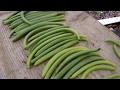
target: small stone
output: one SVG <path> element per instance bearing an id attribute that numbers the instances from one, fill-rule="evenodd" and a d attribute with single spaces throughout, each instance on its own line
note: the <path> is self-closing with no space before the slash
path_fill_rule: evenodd
<path id="1" fill-rule="evenodd" d="M 112 28 L 109 28 L 111 31 L 115 29 Z"/>

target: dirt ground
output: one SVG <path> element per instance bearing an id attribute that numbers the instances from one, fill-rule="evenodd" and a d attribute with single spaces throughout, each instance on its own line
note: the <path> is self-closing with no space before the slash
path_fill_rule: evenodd
<path id="1" fill-rule="evenodd" d="M 85 11 L 88 13 L 96 19 L 98 20 L 103 19 L 109 18 L 116 17 L 120 16 L 120 11 Z M 111 30 L 116 34 L 119 36 L 120 36 L 120 23 L 116 23 L 114 24 L 106 25 L 106 27 L 107 27 Z"/>

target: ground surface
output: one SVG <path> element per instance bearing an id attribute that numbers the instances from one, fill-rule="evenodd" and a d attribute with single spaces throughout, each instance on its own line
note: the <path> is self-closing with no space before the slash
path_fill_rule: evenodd
<path id="1" fill-rule="evenodd" d="M 116 17 L 120 16 L 120 11 L 87 11 L 88 13 L 96 19 L 99 20 L 100 19 L 104 19 L 109 18 Z M 116 23 L 114 24 L 106 25 L 106 28 L 107 26 L 110 30 L 114 30 L 112 31 L 117 34 L 119 37 L 120 35 L 120 23 Z"/>

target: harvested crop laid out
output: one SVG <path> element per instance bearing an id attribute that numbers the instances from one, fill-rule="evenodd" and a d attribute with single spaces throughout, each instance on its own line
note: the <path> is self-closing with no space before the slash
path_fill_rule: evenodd
<path id="1" fill-rule="evenodd" d="M 15 11 L 2 20 L 3 26 L 8 26 L 10 31 L 7 40 L 9 39 L 11 44 L 15 45 L 17 43 L 21 41 L 22 41 L 21 47 L 24 54 L 26 58 L 24 64 L 25 65 L 21 64 L 25 70 L 24 75 L 25 76 L 21 78 L 33 78 L 54 79 L 76 79 L 74 78 L 84 79 L 88 78 L 90 73 L 91 74 L 94 70 L 95 72 L 100 70 L 104 71 L 109 72 L 115 71 L 118 68 L 116 62 L 112 61 L 112 58 L 106 58 L 102 53 L 101 55 L 101 51 L 103 51 L 103 44 L 109 47 L 104 41 L 105 37 L 105 35 L 101 36 L 96 36 L 95 32 L 90 31 L 89 30 L 89 28 L 83 28 L 85 24 L 81 21 L 77 21 L 76 20 L 79 20 L 77 15 L 74 19 L 69 17 L 70 14 L 66 14 L 68 13 L 64 11 Z M 115 44 L 114 47 L 115 54 L 120 58 L 120 55 L 118 49 L 116 47 L 120 45 L 119 40 L 117 41 L 109 39 L 105 41 L 111 42 Z M 112 74 L 105 75 L 105 77 L 101 77 L 101 79 L 119 78 L 119 72 L 115 72 L 113 76 Z M 95 47 L 92 43 L 92 47 L 86 46 L 90 44 L 91 40 L 94 43 L 98 42 L 97 43 Z M 72 25 L 76 26 L 74 27 L 80 27 L 81 29 L 80 33 L 77 28 L 72 28 Z M 23 72 L 23 69 L 19 70 L 18 69 L 18 73 Z M 14 62 L 18 63 L 18 68 L 19 66 L 19 62 L 17 62 L 17 61 L 17 57 Z M 70 22 L 73 22 L 76 21 L 77 22 L 75 23 L 70 25 Z M 79 23 L 81 23 L 81 27 L 79 26 L 78 22 Z M 44 67 L 40 68 L 43 64 L 44 64 Z M 66 19 L 66 15 L 67 16 L 70 18 Z M 88 29 L 88 31 L 87 33 L 86 31 L 85 30 Z M 18 76 L 19 79 L 22 76 Z M 85 16 L 84 13 L 81 15 Z M 91 22 L 87 25 L 92 24 Z M 101 41 L 103 43 L 100 45 Z M 81 20 L 85 20 L 83 19 L 81 18 Z M 93 28 L 94 31 L 94 29 L 94 27 L 90 27 Z M 86 29 L 82 30 L 82 29 L 82 28 Z M 89 32 L 91 33 L 90 35 L 88 32 Z M 105 52 L 106 56 L 108 56 Z M 88 17 L 87 14 L 86 17 Z M 69 22 L 66 22 L 68 20 Z M 75 14 L 78 15 L 80 14 Z M 92 39 L 90 38 L 93 37 Z M 20 50 L 19 53 L 21 52 Z M 17 67 L 16 69 L 17 72 Z M 36 73 L 39 72 L 41 73 Z"/>
<path id="2" fill-rule="evenodd" d="M 115 53 L 120 60 L 120 51 L 118 47 L 120 47 L 120 41 L 118 40 L 113 39 L 111 38 L 107 38 L 106 40 L 105 38 L 105 42 L 109 42 L 114 44 L 113 47 L 113 48 L 115 52 Z"/>
<path id="3" fill-rule="evenodd" d="M 102 69 L 112 70 L 116 69 L 113 67 L 115 66 L 114 63 L 110 62 L 106 60 L 97 53 L 97 51 L 101 50 L 99 48 L 97 49 L 91 50 L 89 49 L 76 52 L 72 54 L 71 53 L 67 55 L 69 56 L 65 55 L 70 52 L 72 51 L 70 51 L 65 54 L 63 53 L 63 55 L 59 56 L 62 52 L 64 52 L 64 50 L 55 55 L 47 64 L 44 70 L 43 69 L 43 73 L 42 77 L 44 78 L 45 76 L 45 79 L 63 79 L 61 78 L 66 79 L 71 79 L 69 78 L 73 79 L 80 75 L 82 73 L 86 71 L 87 73 L 87 69 L 88 71 L 90 67 L 99 65 L 104 64 L 105 64 L 104 67 L 100 66 L 103 67 L 98 69 Z M 84 75 L 80 78 L 84 78 L 87 76 L 85 75 Z M 77 49 L 85 48 L 86 47 L 81 47 Z M 107 65 L 111 65 L 109 66 L 107 68 Z"/>

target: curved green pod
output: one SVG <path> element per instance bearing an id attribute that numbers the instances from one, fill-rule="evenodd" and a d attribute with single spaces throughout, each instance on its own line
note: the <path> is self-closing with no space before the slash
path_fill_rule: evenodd
<path id="1" fill-rule="evenodd" d="M 42 51 L 44 52 L 40 54 L 31 61 L 31 64 L 35 63 L 35 62 L 45 55 L 58 48 L 64 44 L 65 44 L 75 39 L 68 39 L 63 41 L 59 43 L 58 43 L 55 45 L 51 47 L 44 51 Z"/>
<path id="2" fill-rule="evenodd" d="M 64 40 L 69 39 L 68 37 L 62 37 L 64 38 L 57 39 L 53 41 L 52 41 L 48 44 L 44 46 L 40 49 L 38 50 L 34 56 L 37 57 L 39 55 L 45 50 L 58 43 Z M 69 38 L 73 39 L 77 39 L 76 40 L 78 39 L 74 36 Z"/>
<path id="3" fill-rule="evenodd" d="M 36 34 L 39 33 L 39 36 L 43 35 L 44 33 L 46 33 L 46 31 L 52 30 L 55 27 L 59 26 L 59 25 L 48 25 L 48 26 L 43 26 L 43 27 L 36 28 L 36 29 L 27 34 L 25 37 L 23 42 L 24 48 L 26 47 L 29 41 L 28 41 L 30 37 L 34 36 L 34 34 Z M 42 31 L 41 30 L 42 30 Z M 44 30 L 45 30 L 45 31 Z M 44 31 L 44 32 L 43 32 Z M 40 32 L 40 33 L 39 32 Z"/>
<path id="4" fill-rule="evenodd" d="M 13 15 L 8 19 L 7 20 L 11 19 L 15 17 L 20 16 L 20 11 L 14 11 L 17 12 L 17 13 Z"/>
<path id="5" fill-rule="evenodd" d="M 57 26 L 53 25 L 56 26 L 51 28 L 51 30 L 49 27 L 49 31 L 47 28 L 44 32 L 45 32 L 45 34 L 49 33 L 53 30 L 63 28 L 68 28 L 70 26 L 67 26 L 63 25 L 65 26 L 55 25 Z M 32 41 L 40 36 L 41 36 L 41 32 L 39 33 L 38 33 L 32 36 L 28 39 L 28 42 Z M 32 31 L 34 32 L 38 31 L 36 30 Z M 50 32 L 47 32 L 48 31 Z"/>
<path id="6" fill-rule="evenodd" d="M 47 73 L 46 74 L 45 79 L 49 79 L 53 73 L 54 71 L 61 62 L 67 57 L 72 54 L 77 53 L 75 52 L 79 52 L 84 49 L 79 48 L 81 49 L 76 49 L 69 51 L 57 59 L 49 69 Z"/>
<path id="7" fill-rule="evenodd" d="M 28 27 L 30 27 L 26 24 L 21 24 L 21 25 L 16 28 L 15 27 L 15 32 L 19 32 Z M 60 22 L 65 19 L 61 18 L 57 18 L 59 19 L 56 19 L 44 20 L 46 22 Z M 37 21 L 39 22 L 35 21 L 38 23 L 42 22 L 41 23 L 44 21 L 40 20 L 42 21 Z M 36 24 L 35 22 L 33 25 Z"/>
<path id="8" fill-rule="evenodd" d="M 82 56 L 80 56 L 75 59 L 63 68 L 62 70 L 57 73 L 56 74 L 54 70 L 54 72 L 51 79 L 54 79 L 55 75 L 59 74 L 58 75 L 60 79 L 61 78 L 73 67 L 82 60 L 88 58 L 88 57 L 92 57 L 95 56 L 100 57 L 100 55 L 94 52 L 90 53 Z"/>
<path id="9" fill-rule="evenodd" d="M 26 19 L 29 20 L 29 22 L 31 22 L 31 24 L 35 24 L 35 23 L 38 23 L 43 21 L 48 21 L 48 20 L 51 20 L 52 21 L 51 19 L 59 19 L 64 17 L 64 15 L 59 15 L 59 16 L 51 16 L 51 17 L 47 17 L 49 14 L 43 13 L 43 14 L 32 15 L 28 17 L 26 14 Z M 19 20 L 17 19 L 16 21 L 13 22 L 13 23 L 11 23 L 10 27 L 12 30 L 13 28 L 17 27 L 16 33 L 17 31 L 20 31 L 20 30 L 29 26 L 29 24 L 23 22 L 22 20 L 20 20 L 21 18 Z M 45 17 L 45 18 L 42 18 L 42 17 Z M 18 26 L 18 25 L 20 25 Z M 45 16 L 46 16 L 46 17 Z M 54 21 L 54 20 L 53 20 Z"/>
<path id="10" fill-rule="evenodd" d="M 84 60 L 81 62 L 80 62 L 70 69 L 63 77 L 63 79 L 69 79 L 72 74 L 73 74 L 78 70 L 88 64 L 92 62 L 103 60 L 105 60 L 101 57 L 95 57 L 91 58 L 89 60 L 89 58 L 85 60 Z M 54 79 L 58 79 L 62 77 L 61 76 L 59 72 L 58 73 L 54 78 Z"/>
<path id="11" fill-rule="evenodd" d="M 80 39 L 80 36 L 76 35 L 76 34 L 78 33 L 69 28 L 61 28 L 59 29 L 52 30 L 45 34 L 35 39 L 26 46 L 25 49 L 29 49 L 27 48 L 32 47 L 30 46 L 37 42 L 41 40 L 43 38 L 52 34 L 59 32 L 67 32 L 75 34 L 77 38 L 78 36 Z M 45 30 L 45 32 L 46 32 L 46 31 Z"/>
<path id="12" fill-rule="evenodd" d="M 33 19 L 29 20 L 30 23 L 31 21 L 31 25 L 42 22 L 46 21 L 47 22 L 51 22 L 64 21 L 64 19 L 63 15 L 59 16 L 49 18 L 45 18 L 39 19 L 40 17 Z M 30 26 L 29 24 L 25 23 L 17 24 L 20 22 L 18 22 L 14 24 L 9 27 L 12 28 L 14 27 L 15 30 L 16 28 L 15 32 L 21 31 L 23 29 Z M 35 21 L 35 19 L 36 19 L 36 20 Z"/>
<path id="13" fill-rule="evenodd" d="M 71 33 L 69 33 L 65 34 L 59 35 L 48 40 L 38 46 L 33 50 L 28 58 L 27 63 L 28 68 L 30 68 L 30 63 L 35 53 L 42 47 L 52 41 L 58 38 L 65 37 L 72 35 Z"/>
<path id="14" fill-rule="evenodd" d="M 18 33 L 19 35 L 18 31 L 17 33 L 13 33 L 12 37 L 13 35 L 13 37 L 17 35 Z"/>
<path id="15" fill-rule="evenodd" d="M 10 24 L 10 29 L 16 28 L 18 26 L 22 24 L 22 25 L 26 23 L 20 18 L 14 21 Z M 38 13 L 28 15 L 30 14 L 28 13 L 26 14 L 25 15 L 26 19 L 29 20 L 39 17 L 45 15 L 45 12 L 44 14 Z M 20 16 L 19 15 L 19 17 L 20 17 Z M 28 23 L 28 25 L 29 25 L 29 24 Z"/>
<path id="16" fill-rule="evenodd" d="M 69 39 L 77 40 L 77 38 L 73 36 L 74 37 L 69 36 L 71 37 L 62 37 L 50 42 L 50 43 L 47 44 L 42 47 L 40 47 L 42 48 L 38 50 L 34 56 L 37 57 L 39 55 L 45 50 L 56 44 L 61 42 L 62 41 Z"/>
<path id="17" fill-rule="evenodd" d="M 21 11 L 20 15 L 22 20 L 26 23 L 30 25 L 31 25 L 31 22 L 30 22 L 25 18 L 24 13 L 26 12 L 22 11 Z"/>
<path id="18" fill-rule="evenodd" d="M 29 16 L 30 15 L 43 14 L 47 14 L 59 12 L 64 12 L 62 11 L 30 11 L 26 13 L 26 17 L 28 15 Z"/>
<path id="19" fill-rule="evenodd" d="M 50 16 L 48 17 L 49 14 L 42 14 L 42 15 L 39 15 L 39 16 L 38 15 L 36 16 L 36 15 L 35 16 L 32 16 L 30 18 L 25 17 L 27 18 L 27 20 L 29 20 L 29 22 L 31 22 L 32 26 L 33 24 L 39 23 L 44 21 L 58 21 L 54 19 L 64 20 L 64 15 L 59 15 L 57 16 L 57 13 L 53 13 L 54 15 L 56 15 L 56 16 L 51 16 L 51 17 Z M 26 23 L 22 23 L 22 21 L 18 21 L 18 22 L 11 24 L 10 28 L 15 28 L 17 26 L 17 29 L 16 32 L 21 30 L 27 27 L 30 26 L 29 24 Z M 37 16 L 38 16 L 38 17 Z M 19 26 L 18 25 L 19 25 Z"/>
<path id="20" fill-rule="evenodd" d="M 42 43 L 49 39 L 62 34 L 66 34 L 63 32 L 58 32 L 60 33 L 56 33 L 49 36 L 40 40 L 39 42 L 32 46 L 30 46 L 32 47 L 27 50 L 30 52 L 30 54 L 33 50 L 34 52 L 34 49 Z"/>
<path id="21" fill-rule="evenodd" d="M 35 21 L 34 22 L 39 19 L 43 19 L 48 18 L 46 19 L 51 18 L 64 17 L 63 12 L 57 12 L 55 13 L 47 14 L 43 16 L 35 18 L 30 20 L 31 22 Z"/>
<path id="22" fill-rule="evenodd" d="M 66 58 L 58 67 L 56 71 L 57 74 L 66 64 L 70 62 L 75 58 L 79 56 L 81 56 L 89 53 L 96 52 L 100 50 L 100 48 L 96 49 L 90 50 L 92 49 L 88 50 L 87 50 L 73 54 Z"/>
<path id="23" fill-rule="evenodd" d="M 8 20 L 12 19 L 16 17 L 20 17 L 20 12 L 18 13 L 15 15 L 14 15 L 10 18 Z M 19 19 L 16 19 L 16 20 L 10 23 L 9 26 L 14 22 Z"/>
<path id="24" fill-rule="evenodd" d="M 28 12 L 24 15 L 29 16 L 39 14 L 48 14 L 53 13 L 62 12 L 64 11 L 30 11 Z"/>
<path id="25" fill-rule="evenodd" d="M 18 13 L 17 12 L 14 16 L 13 14 L 9 19 L 6 20 L 9 20 L 19 16 L 20 17 L 21 11 L 17 11 Z M 33 12 L 31 11 L 24 11 L 25 15 L 31 17 L 30 15 L 33 15 Z M 14 23 L 18 22 L 19 22 L 18 18 L 17 20 L 13 21 L 10 25 L 14 22 Z M 19 19 L 22 21 L 22 19 L 20 18 Z M 17 22 L 15 22 L 15 21 L 16 21 Z"/>
<path id="26" fill-rule="evenodd" d="M 4 24 L 10 24 L 16 20 L 22 17 L 19 16 L 19 15 L 15 17 L 7 20 L 3 21 Z M 25 13 L 27 12 L 26 10 Z"/>
<path id="27" fill-rule="evenodd" d="M 20 11 L 15 11 L 8 16 L 7 17 L 7 18 L 2 21 L 4 21 L 10 18 L 18 13 Z"/>
<path id="28" fill-rule="evenodd" d="M 4 24 L 8 24 L 9 25 L 16 20 L 22 17 L 18 16 L 20 15 L 15 15 L 17 16 L 14 16 L 8 19 L 3 21 Z M 26 10 L 25 13 L 27 12 Z M 20 11 L 19 13 L 21 13 Z"/>
<path id="29" fill-rule="evenodd" d="M 17 11 L 19 12 L 9 18 L 10 19 L 14 18 L 15 17 L 20 16 L 20 12 L 22 11 Z"/>
<path id="30" fill-rule="evenodd" d="M 120 78 L 120 74 L 112 74 L 114 75 L 110 75 L 103 78 L 104 79 L 111 79 Z"/>
<path id="31" fill-rule="evenodd" d="M 75 40 L 71 41 L 68 43 L 54 50 L 48 54 L 44 56 L 37 61 L 35 62 L 34 66 L 36 66 L 40 64 L 53 56 L 57 53 L 64 49 L 65 49 L 74 45 L 80 41 L 78 40 Z"/>
<path id="32" fill-rule="evenodd" d="M 54 12 L 45 12 L 37 11 L 39 12 L 34 11 L 36 12 L 32 11 L 29 11 L 26 13 L 25 14 L 26 19 L 30 20 L 31 19 L 42 16 L 46 14 L 49 14 Z M 12 25 L 18 22 L 20 22 L 19 24 L 23 23 L 23 22 L 21 18 L 20 19 L 15 21 L 11 23 Z M 18 15 L 20 16 L 20 12 Z M 13 18 L 14 18 L 14 17 L 13 16 Z M 22 22 L 21 22 L 21 21 L 22 21 Z"/>
<path id="33" fill-rule="evenodd" d="M 69 36 L 63 37 L 57 38 L 62 35 L 61 33 L 61 35 L 53 37 L 54 38 L 49 38 L 48 40 L 44 41 L 43 40 L 45 39 L 40 40 L 43 42 L 39 44 L 34 50 L 33 48 L 33 52 L 36 48 L 38 48 L 39 45 L 39 47 L 38 51 L 36 51 L 35 55 L 42 47 L 43 47 L 47 44 L 55 40 L 58 42 L 57 40 L 61 39 L 60 40 L 62 39 L 62 41 L 64 37 L 64 39 L 64 40 L 69 39 L 75 39 L 76 37 L 76 41 L 77 40 L 76 36 L 73 35 Z M 64 35 L 67 34 L 72 34 L 70 33 L 63 33 Z M 45 45 L 45 43 L 46 43 L 46 44 Z"/>
<path id="34" fill-rule="evenodd" d="M 29 37 L 28 42 L 33 41 L 29 39 L 33 38 L 31 37 L 34 36 L 36 34 L 45 30 L 49 29 L 52 30 L 49 28 L 54 28 L 59 26 L 63 26 L 61 25 L 48 25 L 44 26 L 43 24 L 43 26 L 36 28 L 31 31 L 27 34 L 27 37 Z M 68 27 L 69 26 L 63 25 L 64 27 Z M 20 32 L 19 30 L 18 32 Z M 35 36 L 35 38 L 36 38 L 36 37 Z M 32 35 L 32 36 L 31 36 L 31 35 Z"/>
<path id="35" fill-rule="evenodd" d="M 117 45 L 120 46 L 120 41 L 119 40 L 111 39 L 113 38 L 109 38 L 105 39 L 105 42 L 109 42 Z"/>
<path id="36" fill-rule="evenodd" d="M 75 78 L 82 73 L 91 67 L 96 65 L 105 64 L 115 66 L 115 64 L 109 61 L 96 61 L 94 62 L 93 62 L 84 66 L 75 72 L 70 78 L 70 79 L 74 79 Z"/>
<path id="37" fill-rule="evenodd" d="M 13 35 L 15 31 L 16 30 L 12 30 L 10 33 L 9 37 L 10 39 Z"/>
<path id="38" fill-rule="evenodd" d="M 60 15 L 63 15 L 65 13 L 63 12 L 55 12 L 53 13 L 47 14 L 45 15 L 44 13 L 44 16 L 38 17 L 31 20 L 32 21 L 30 22 L 35 21 L 39 19 L 47 18 L 56 17 Z"/>
<path id="39" fill-rule="evenodd" d="M 31 31 L 35 29 L 36 28 L 43 26 L 50 25 L 64 25 L 64 23 L 58 22 L 41 22 L 43 23 L 39 23 L 32 25 L 31 26 L 24 29 L 20 31 L 20 33 L 12 39 L 13 42 L 20 39 L 22 37 L 27 34 Z"/>
<path id="40" fill-rule="evenodd" d="M 13 19 L 3 21 L 3 25 L 4 23 L 6 25 L 11 23 L 17 19 L 21 18 L 18 16 L 19 17 L 11 18 Z"/>
<path id="41" fill-rule="evenodd" d="M 97 65 L 92 67 L 91 67 L 84 72 L 81 76 L 81 79 L 85 79 L 90 73 L 96 70 L 111 70 L 111 71 L 116 69 L 112 66 L 106 65 Z"/>
<path id="42" fill-rule="evenodd" d="M 56 33 L 49 36 L 48 36 L 42 39 L 34 45 L 32 46 L 32 48 L 30 48 L 30 52 L 34 51 L 35 48 L 47 40 L 61 34 L 66 34 L 63 32 Z M 61 33 L 59 34 L 59 33 Z M 58 34 L 56 35 L 56 34 Z"/>
<path id="43" fill-rule="evenodd" d="M 75 49 L 88 49 L 86 47 L 80 46 L 75 46 L 77 47 L 73 47 L 65 49 L 59 52 L 52 57 L 48 62 L 43 71 L 42 76 L 42 77 L 46 77 L 45 76 L 49 69 L 52 65 L 59 57 L 68 52 Z"/>
<path id="44" fill-rule="evenodd" d="M 45 20 L 49 19 L 47 20 L 52 19 L 59 18 L 63 18 L 64 16 L 60 11 L 59 13 L 55 13 L 47 14 L 43 16 L 35 18 L 30 20 L 31 22 L 36 23 L 34 22 L 39 20 L 39 19 L 43 20 L 47 19 Z"/>
<path id="45" fill-rule="evenodd" d="M 120 52 L 117 47 L 116 45 L 113 46 L 115 53 L 120 60 Z"/>

